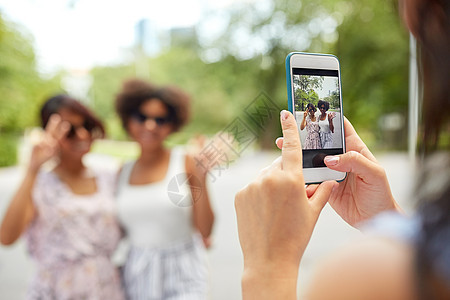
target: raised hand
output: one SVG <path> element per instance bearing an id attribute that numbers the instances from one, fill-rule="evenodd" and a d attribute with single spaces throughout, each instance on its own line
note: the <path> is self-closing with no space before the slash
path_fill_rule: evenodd
<path id="1" fill-rule="evenodd" d="M 59 147 L 59 141 L 64 138 L 71 126 L 67 122 L 63 122 L 60 116 L 54 113 L 50 118 L 45 129 L 43 134 L 40 139 L 38 143 L 33 146 L 30 162 L 29 168 L 33 171 L 37 171 L 41 166 L 44 163 L 56 155 L 58 151 Z"/>
<path id="2" fill-rule="evenodd" d="M 335 118 L 335 113 L 329 113 L 328 116 L 328 121 L 332 122 L 331 121 Z"/>

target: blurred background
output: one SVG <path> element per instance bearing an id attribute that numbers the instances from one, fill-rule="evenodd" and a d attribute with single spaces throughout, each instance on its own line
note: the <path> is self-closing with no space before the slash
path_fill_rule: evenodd
<path id="1" fill-rule="evenodd" d="M 290 51 L 332 53 L 340 59 L 344 114 L 353 124 L 362 138 L 381 158 L 393 179 L 409 175 L 408 162 L 403 151 L 407 151 L 409 35 L 399 17 L 396 0 L 167 0 L 163 1 L 125 0 L 0 0 L 0 167 L 10 167 L 0 169 L 1 217 L 20 178 L 20 148 L 29 129 L 38 126 L 38 110 L 46 98 L 56 93 L 66 92 L 78 98 L 95 110 L 107 125 L 107 140 L 95 143 L 93 156 L 112 158 L 98 161 L 114 164 L 119 160 L 137 155 L 137 148 L 127 141 L 113 107 L 114 97 L 124 79 L 134 77 L 146 79 L 158 84 L 175 84 L 190 93 L 193 99 L 193 118 L 189 125 L 170 139 L 171 144 L 185 143 L 196 133 L 211 135 L 225 128 L 237 117 L 245 118 L 244 109 L 263 92 L 281 109 L 287 108 L 285 58 Z M 241 261 L 234 217 L 233 194 L 255 176 L 259 169 L 276 157 L 274 139 L 281 134 L 278 118 L 273 118 L 267 122 L 254 143 L 241 157 L 211 188 L 218 221 L 215 232 L 217 243 L 211 252 L 213 300 L 228 293 L 224 300 L 239 297 Z M 0 291 L 11 291 L 11 300 L 23 294 L 27 278 L 14 272 L 18 264 L 28 270 L 23 244 L 0 249 Z M 334 234 L 335 244 L 351 230 L 341 224 L 337 216 L 331 216 L 321 238 L 312 248 L 321 249 L 330 243 L 329 229 L 342 227 L 342 235 Z M 407 198 L 406 187 L 398 186 L 393 189 L 399 198 Z M 225 192 L 231 198 L 222 201 Z"/>

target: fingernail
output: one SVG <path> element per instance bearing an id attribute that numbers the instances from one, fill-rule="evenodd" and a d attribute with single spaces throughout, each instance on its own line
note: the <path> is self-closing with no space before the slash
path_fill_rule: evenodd
<path id="1" fill-rule="evenodd" d="M 288 117 L 289 115 L 288 111 L 284 110 L 282 110 L 280 114 L 281 114 L 281 117 L 284 122 Z"/>
<path id="2" fill-rule="evenodd" d="M 326 156 L 324 159 L 325 163 L 329 166 L 333 166 L 338 164 L 339 163 L 339 159 L 341 159 L 337 156 Z"/>
<path id="3" fill-rule="evenodd" d="M 283 138 L 279 137 L 275 140 L 275 144 L 278 145 L 278 141 Z"/>

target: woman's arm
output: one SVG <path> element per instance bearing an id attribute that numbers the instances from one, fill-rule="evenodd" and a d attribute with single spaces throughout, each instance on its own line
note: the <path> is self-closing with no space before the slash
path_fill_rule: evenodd
<path id="1" fill-rule="evenodd" d="M 211 234 L 214 221 L 214 214 L 211 207 L 206 182 L 206 177 L 207 173 L 203 172 L 196 166 L 194 158 L 190 155 L 186 155 L 186 169 L 188 176 L 188 180 L 190 185 L 193 203 L 193 218 L 194 226 L 198 229 L 202 236 L 206 242 Z"/>
<path id="2" fill-rule="evenodd" d="M 329 123 L 329 127 L 331 132 L 334 133 L 334 129 L 333 120 L 334 116 L 333 115 L 329 113 L 327 118 Z"/>
<path id="3" fill-rule="evenodd" d="M 306 128 L 306 123 L 307 111 L 305 111 L 304 114 L 304 116 L 301 123 L 300 130 L 304 130 L 305 126 Z"/>
<path id="4" fill-rule="evenodd" d="M 34 206 L 32 200 L 32 190 L 38 173 L 38 169 L 29 168 L 18 190 L 13 198 L 7 211 L 3 219 L 0 229 L 0 242 L 4 245 L 9 245 L 15 242 L 21 235 L 33 218 L 35 214 Z"/>
<path id="5" fill-rule="evenodd" d="M 9 245 L 13 243 L 17 240 L 33 219 L 36 213 L 32 198 L 32 192 L 36 179 L 38 173 L 42 164 L 55 156 L 59 147 L 59 140 L 63 139 L 71 126 L 66 122 L 62 122 L 59 115 L 54 114 L 50 118 L 43 135 L 39 143 L 33 147 L 29 166 L 26 175 L 14 197 L 13 198 L 0 227 L 0 244 Z"/>

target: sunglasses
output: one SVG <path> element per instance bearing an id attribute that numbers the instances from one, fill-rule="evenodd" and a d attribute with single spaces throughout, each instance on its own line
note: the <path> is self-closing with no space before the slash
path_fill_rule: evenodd
<path id="1" fill-rule="evenodd" d="M 322 106 L 320 107 L 318 108 L 320 109 L 327 109 L 323 106 Z"/>
<path id="2" fill-rule="evenodd" d="M 140 112 L 134 112 L 136 113 L 132 114 L 132 118 L 141 124 L 145 123 L 148 120 L 154 120 L 155 122 L 158 126 L 162 126 L 171 122 L 171 118 L 169 116 L 159 117 L 153 117 L 147 116 L 143 114 Z"/>
<path id="3" fill-rule="evenodd" d="M 71 139 L 75 137 L 78 129 L 83 128 L 90 134 L 91 134 L 95 127 L 94 125 L 87 121 L 86 121 L 81 125 L 76 126 L 72 124 L 70 124 L 70 128 L 66 135 L 66 138 Z"/>

